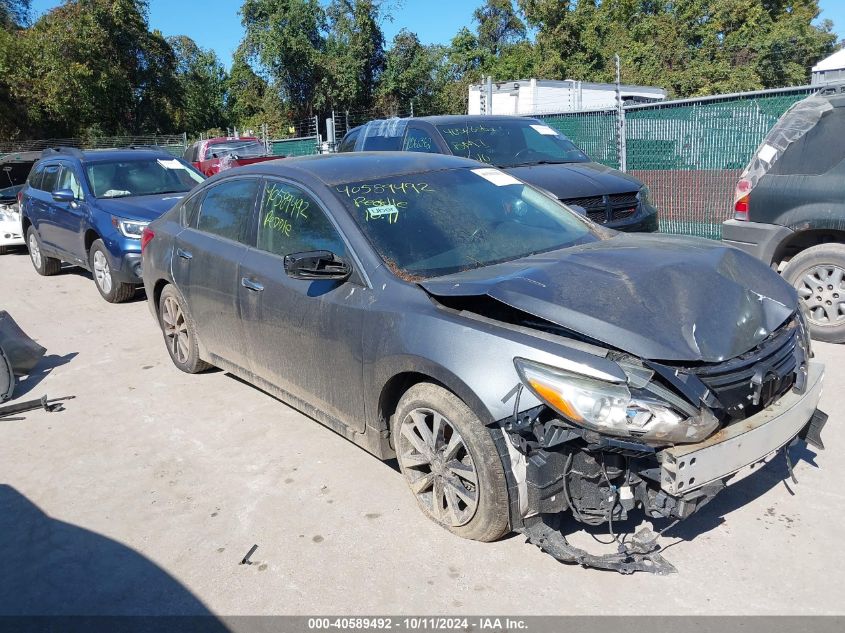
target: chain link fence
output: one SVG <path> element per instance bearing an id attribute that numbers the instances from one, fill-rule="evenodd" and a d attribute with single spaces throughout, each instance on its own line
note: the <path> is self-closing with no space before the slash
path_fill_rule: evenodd
<path id="1" fill-rule="evenodd" d="M 734 188 L 742 170 L 773 125 L 790 106 L 816 91 L 819 86 L 801 86 L 792 88 L 714 96 L 704 98 L 625 106 L 621 114 L 616 110 L 534 115 L 567 136 L 596 161 L 615 168 L 625 165 L 626 171 L 649 186 L 652 200 L 659 211 L 660 231 L 687 234 L 717 239 L 721 238 L 721 223 L 732 216 Z M 624 144 L 619 139 L 620 119 L 624 119 Z"/>
<path id="2" fill-rule="evenodd" d="M 125 136 L 57 138 L 13 141 L 0 141 L 0 157 L 9 154 L 28 151 L 39 151 L 47 148 L 58 147 L 73 147 L 79 149 L 117 149 L 131 147 L 154 146 L 164 149 L 175 156 L 181 157 L 187 146 L 187 138 L 185 133 L 176 135 L 147 135 Z"/>

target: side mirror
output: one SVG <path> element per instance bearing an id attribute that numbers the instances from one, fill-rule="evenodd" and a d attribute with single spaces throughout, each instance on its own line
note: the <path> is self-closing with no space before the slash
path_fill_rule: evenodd
<path id="1" fill-rule="evenodd" d="M 310 251 L 291 254 L 284 257 L 284 268 L 288 276 L 294 279 L 311 280 L 346 280 L 352 273 L 352 267 L 330 251 Z"/>
<path id="2" fill-rule="evenodd" d="M 54 201 L 59 202 L 72 202 L 75 200 L 75 196 L 73 192 L 69 189 L 60 189 L 52 192 L 52 197 Z"/>

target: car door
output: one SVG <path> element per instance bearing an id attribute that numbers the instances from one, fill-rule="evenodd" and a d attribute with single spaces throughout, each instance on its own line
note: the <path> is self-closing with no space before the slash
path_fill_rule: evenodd
<path id="1" fill-rule="evenodd" d="M 55 242 L 57 247 L 64 252 L 73 255 L 78 259 L 84 256 L 84 226 L 87 215 L 87 205 L 79 176 L 71 164 L 64 161 L 60 163 L 61 169 L 55 190 L 69 189 L 74 193 L 74 200 L 69 202 L 59 202 L 53 201 L 53 212 L 55 232 Z"/>
<path id="2" fill-rule="evenodd" d="M 179 233 L 174 242 L 175 251 L 172 258 L 172 274 L 177 287 L 186 299 L 188 310 L 195 322 L 199 339 L 211 356 L 212 362 L 222 359 L 249 372 L 249 363 L 240 320 L 238 300 L 239 279 L 238 274 L 239 263 L 246 252 L 245 246 L 260 184 L 258 177 L 236 177 L 223 180 L 199 193 L 201 199 L 187 201 L 198 205 L 187 227 Z"/>
<path id="3" fill-rule="evenodd" d="M 362 329 L 370 291 L 357 273 L 347 281 L 291 279 L 285 272 L 283 262 L 285 254 L 326 249 L 352 263 L 351 253 L 318 198 L 301 186 L 288 182 L 268 179 L 265 184 L 258 212 L 256 247 L 249 249 L 241 262 L 239 291 L 242 318 L 254 371 L 259 376 L 326 413 L 358 432 L 363 432 L 365 423 L 363 393 Z"/>
<path id="4" fill-rule="evenodd" d="M 32 191 L 32 197 L 33 219 L 43 245 L 53 252 L 60 252 L 60 233 L 57 223 L 56 207 L 57 203 L 52 199 L 52 192 L 56 190 L 61 172 L 61 166 L 57 163 L 49 163 L 44 166 L 38 189 Z"/>

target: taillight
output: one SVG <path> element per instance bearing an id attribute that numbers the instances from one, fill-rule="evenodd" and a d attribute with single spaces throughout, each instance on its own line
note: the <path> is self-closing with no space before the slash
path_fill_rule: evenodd
<path id="1" fill-rule="evenodd" d="M 141 241 L 141 252 L 143 253 L 144 249 L 152 240 L 154 238 L 155 234 L 149 227 L 145 227 L 142 232 Z"/>
<path id="2" fill-rule="evenodd" d="M 16 197 L 17 197 L 18 204 L 21 205 L 22 204 L 23 190 L 22 188 L 21 190 L 19 190 Z"/>
<path id="3" fill-rule="evenodd" d="M 735 219 L 744 221 L 748 221 L 749 203 L 749 198 L 752 187 L 751 181 L 745 178 L 741 178 L 737 184 L 735 190 Z"/>

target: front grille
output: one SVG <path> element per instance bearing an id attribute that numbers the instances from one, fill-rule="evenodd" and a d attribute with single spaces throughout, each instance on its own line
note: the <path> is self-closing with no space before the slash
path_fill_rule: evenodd
<path id="1" fill-rule="evenodd" d="M 690 370 L 713 392 L 730 418 L 741 419 L 755 414 L 770 405 L 793 387 L 796 380 L 796 373 L 805 362 L 805 353 L 799 342 L 799 328 L 796 321 L 792 321 L 752 351 L 723 363 L 697 367 Z"/>
<path id="2" fill-rule="evenodd" d="M 602 196 L 593 196 L 577 198 L 561 199 L 564 204 L 578 206 L 585 209 L 587 217 L 596 222 L 602 224 L 621 220 L 632 216 L 636 213 L 638 204 L 637 192 L 629 192 Z"/>

